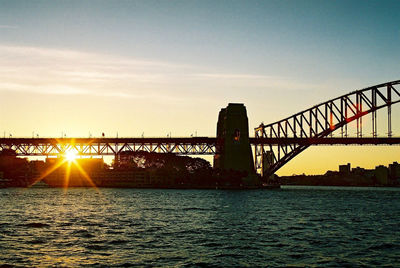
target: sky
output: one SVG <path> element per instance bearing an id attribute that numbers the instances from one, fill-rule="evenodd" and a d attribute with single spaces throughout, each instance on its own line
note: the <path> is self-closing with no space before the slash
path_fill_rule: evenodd
<path id="1" fill-rule="evenodd" d="M 100 136 L 103 131 L 107 137 L 126 137 L 177 136 L 215 136 L 218 111 L 232 102 L 244 103 L 247 108 L 250 132 L 262 122 L 271 123 L 322 102 L 357 89 L 400 79 L 400 1 L 266 1 L 13 1 L 0 1 L 0 133 L 17 137 L 37 135 L 44 137 L 59 137 L 65 133 L 69 137 Z M 279 171 L 280 176 L 300 173 L 317 174 L 347 162 L 368 167 L 400 160 L 400 147 L 362 147 L 346 146 L 328 147 L 319 146 L 308 149 Z M 394 107 L 393 134 L 400 137 L 399 107 Z M 381 136 L 386 134 L 382 128 Z"/>

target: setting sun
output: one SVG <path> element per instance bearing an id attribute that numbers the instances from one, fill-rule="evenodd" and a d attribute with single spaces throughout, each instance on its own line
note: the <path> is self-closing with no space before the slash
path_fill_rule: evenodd
<path id="1" fill-rule="evenodd" d="M 65 157 L 67 161 L 71 162 L 78 158 L 78 155 L 75 153 L 77 152 L 69 151 L 65 153 Z"/>

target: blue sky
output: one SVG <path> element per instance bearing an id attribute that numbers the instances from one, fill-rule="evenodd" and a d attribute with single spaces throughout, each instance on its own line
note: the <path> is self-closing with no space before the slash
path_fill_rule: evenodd
<path id="1" fill-rule="evenodd" d="M 0 130 L 12 133 L 16 136 L 30 136 L 33 130 L 44 136 L 54 136 L 64 132 L 72 136 L 84 136 L 104 132 L 114 135 L 118 131 L 121 136 L 162 136 L 170 132 L 176 136 L 188 136 L 196 131 L 201 136 L 214 136 L 218 110 L 231 102 L 242 102 L 247 106 L 251 130 L 259 124 L 275 121 L 318 103 L 353 90 L 388 81 L 399 79 L 400 61 L 400 1 L 294 1 L 0 1 L 0 112 L 8 116 L 0 118 Z"/>
<path id="2" fill-rule="evenodd" d="M 286 72 L 301 77 L 325 71 L 338 75 L 343 73 L 338 67 L 358 68 L 363 64 L 373 63 L 384 66 L 394 63 L 399 54 L 397 47 L 400 36 L 398 9 L 400 5 L 397 1 L 21 1 L 1 1 L 1 25 L 12 28 L 2 28 L 1 41 L 5 43 L 63 48 L 115 54 L 137 58 L 154 59 L 163 61 L 194 64 L 254 73 Z M 371 67 L 367 71 L 377 76 L 387 72 L 379 68 L 375 69 Z M 363 78 L 363 72 L 360 70 L 351 76 L 357 75 Z"/>

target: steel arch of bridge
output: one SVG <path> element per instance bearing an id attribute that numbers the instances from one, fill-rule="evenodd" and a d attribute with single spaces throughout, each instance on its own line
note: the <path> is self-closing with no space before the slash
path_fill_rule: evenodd
<path id="1" fill-rule="evenodd" d="M 356 120 L 357 124 L 356 139 L 360 140 L 363 135 L 362 128 L 362 117 L 368 114 L 372 114 L 372 139 L 377 139 L 377 120 L 376 111 L 387 106 L 388 116 L 387 126 L 388 132 L 388 139 L 390 140 L 392 136 L 391 111 L 391 105 L 400 102 L 400 92 L 394 87 L 400 84 L 400 80 L 397 80 L 351 92 L 331 100 L 319 104 L 281 120 L 267 125 L 262 124 L 255 129 L 255 139 L 260 139 L 259 143 L 255 142 L 255 166 L 258 172 L 263 176 L 267 178 L 278 170 L 288 162 L 311 145 L 316 143 L 312 141 L 332 139 L 327 137 L 336 130 L 341 129 L 341 138 L 344 140 L 348 139 L 347 124 Z M 288 140 L 292 139 L 294 142 L 275 145 L 260 142 L 269 139 L 277 139 Z M 300 142 L 308 139 L 309 142 Z"/>

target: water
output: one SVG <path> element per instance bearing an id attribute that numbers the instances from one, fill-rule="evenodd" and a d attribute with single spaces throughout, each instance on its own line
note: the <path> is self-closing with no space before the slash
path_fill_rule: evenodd
<path id="1" fill-rule="evenodd" d="M 67 190 L 50 188 L 30 189 L 0 189 L 0 264 L 24 266 L 156 266 L 212 266 L 217 267 L 240 266 L 344 266 L 400 266 L 400 189 L 380 188 L 300 187 L 292 187 L 280 190 L 225 191 L 211 190 L 98 189 L 72 188 Z"/>

